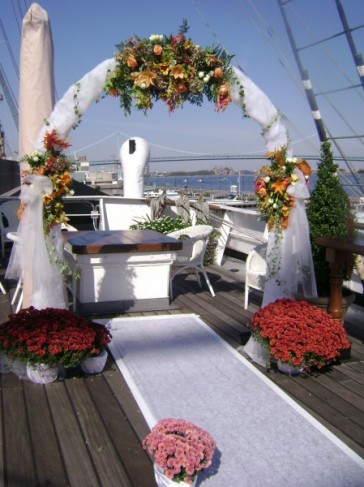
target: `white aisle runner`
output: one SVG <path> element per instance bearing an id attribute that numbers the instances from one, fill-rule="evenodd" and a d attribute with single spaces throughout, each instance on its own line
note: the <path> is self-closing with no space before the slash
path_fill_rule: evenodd
<path id="1" fill-rule="evenodd" d="M 347 487 L 364 485 L 364 461 L 301 408 L 215 333 L 196 315 L 173 315 L 101 320 L 111 328 L 113 338 L 109 348 L 135 397 L 150 427 L 161 419 L 170 417 L 187 419 L 209 431 L 216 440 L 218 450 L 212 466 L 199 477 L 198 486 L 215 487 Z"/>

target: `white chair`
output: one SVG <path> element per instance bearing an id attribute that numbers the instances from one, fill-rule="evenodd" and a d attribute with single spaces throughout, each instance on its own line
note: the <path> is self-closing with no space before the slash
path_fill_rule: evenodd
<path id="1" fill-rule="evenodd" d="M 4 286 L 0 280 L 0 290 L 2 293 L 2 294 L 6 295 L 7 293 L 5 288 L 4 287 Z"/>
<path id="2" fill-rule="evenodd" d="M 263 243 L 253 248 L 249 253 L 246 261 L 245 282 L 245 291 L 244 308 L 248 309 L 249 290 L 254 289 L 260 291 L 264 291 L 264 288 L 267 268 L 266 259 L 267 243 Z"/>
<path id="3" fill-rule="evenodd" d="M 64 280 L 67 294 L 67 303 L 69 307 L 72 306 L 72 311 L 76 313 L 77 307 L 77 277 L 79 270 L 76 262 L 72 253 L 68 249 L 64 248 L 63 256 L 65 265 L 68 267 L 68 272 L 66 276 L 64 276 Z M 71 300 L 68 299 L 71 296 Z"/>
<path id="4" fill-rule="evenodd" d="M 15 311 L 16 313 L 20 311 L 22 305 L 23 299 L 23 277 L 21 276 L 18 280 L 17 285 L 11 300 L 11 306 L 15 307 Z M 19 232 L 8 232 L 6 235 L 8 241 L 17 242 L 19 241 L 20 237 L 18 233 Z"/>
<path id="5" fill-rule="evenodd" d="M 19 224 L 19 220 L 17 216 L 17 211 L 21 202 L 17 199 L 13 199 L 0 203 L 0 224 L 1 242 L 1 246 L 2 256 L 4 259 L 5 253 L 5 242 L 13 241 L 6 235 L 10 232 L 15 232 L 17 229 Z"/>
<path id="6" fill-rule="evenodd" d="M 209 225 L 196 225 L 169 233 L 168 236 L 183 240 L 183 246 L 182 250 L 178 251 L 176 259 L 172 264 L 170 280 L 170 299 L 173 300 L 172 283 L 175 276 L 182 271 L 188 269 L 194 269 L 200 287 L 202 287 L 199 272 L 201 272 L 205 278 L 208 288 L 214 298 L 215 294 L 203 264 L 206 249 L 213 227 Z"/>

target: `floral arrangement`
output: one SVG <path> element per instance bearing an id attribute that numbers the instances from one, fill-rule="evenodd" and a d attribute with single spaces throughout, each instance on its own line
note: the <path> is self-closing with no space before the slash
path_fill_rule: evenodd
<path id="1" fill-rule="evenodd" d="M 43 141 L 45 151 L 34 151 L 30 154 L 24 156 L 21 160 L 29 165 L 30 169 L 25 171 L 22 175 L 35 174 L 46 176 L 51 180 L 53 190 L 52 194 L 43 196 L 43 208 L 44 230 L 46 235 L 48 235 L 52 227 L 61 223 L 66 223 L 68 219 L 64 211 L 64 206 L 61 199 L 66 193 L 70 192 L 70 186 L 72 182 L 71 172 L 71 163 L 62 152 L 71 145 L 59 136 L 54 129 L 50 132 L 46 132 Z M 21 208 L 20 216 L 24 207 Z"/>
<path id="2" fill-rule="evenodd" d="M 198 473 L 210 466 L 216 446 L 215 441 L 208 432 L 183 419 L 163 419 L 156 424 L 151 431 L 142 442 L 143 446 L 154 458 L 156 464 L 163 470 L 166 477 L 177 482 L 181 481 L 191 484 Z"/>
<path id="3" fill-rule="evenodd" d="M 341 351 L 350 347 L 345 331 L 341 323 L 333 318 L 325 311 L 304 301 L 296 301 L 289 299 L 280 299 L 269 304 L 254 314 L 250 326 L 257 339 L 267 350 L 270 357 L 276 360 L 296 366 L 303 366 L 307 369 L 314 367 L 320 368 L 333 362 L 339 357 Z"/>
<path id="4" fill-rule="evenodd" d="M 86 319 L 65 309 L 48 308 L 40 310 L 31 307 L 14 314 L 9 315 L 9 320 L 0 325 L 0 352 L 13 359 L 33 365 L 42 363 L 51 366 L 62 365 L 66 367 L 76 367 L 85 359 L 99 354 L 111 340 L 111 335 L 104 325 L 90 322 Z"/>
<path id="5" fill-rule="evenodd" d="M 106 94 L 120 98 L 120 105 L 125 114 L 130 114 L 133 100 L 136 108 L 145 112 L 153 107 L 153 102 L 162 99 L 167 105 L 170 113 L 187 101 L 201 106 L 204 94 L 209 101 L 214 101 L 217 110 L 225 110 L 231 101 L 230 91 L 232 83 L 239 83 L 234 76 L 230 61 L 233 56 L 228 55 L 223 49 L 215 47 L 204 49 L 194 44 L 191 39 L 184 36 L 189 28 L 185 20 L 177 35 L 152 35 L 148 38 L 133 37 L 117 45 L 118 51 L 115 55 L 117 65 L 107 78 L 104 89 Z M 241 98 L 244 90 L 240 86 Z"/>
<path id="6" fill-rule="evenodd" d="M 255 182 L 255 190 L 257 202 L 261 220 L 267 222 L 268 230 L 275 230 L 280 231 L 288 228 L 288 224 L 290 211 L 294 204 L 294 198 L 290 196 L 287 190 L 289 186 L 297 183 L 298 177 L 294 172 L 295 168 L 301 170 L 307 180 L 311 173 L 311 169 L 308 163 L 304 159 L 286 158 L 287 147 L 283 146 L 280 150 L 270 152 L 265 156 L 271 161 L 271 165 L 264 165 L 258 172 Z"/>

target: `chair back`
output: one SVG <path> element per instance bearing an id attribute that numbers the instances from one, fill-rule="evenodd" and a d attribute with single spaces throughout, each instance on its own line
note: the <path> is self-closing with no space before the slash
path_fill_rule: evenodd
<path id="1" fill-rule="evenodd" d="M 7 237 L 7 233 L 12 232 L 16 232 L 18 228 L 19 222 L 17 215 L 17 213 L 20 203 L 19 199 L 14 199 L 0 203 L 0 225 L 1 241 L 2 255 L 4 258 L 4 246 L 5 242 L 13 241 Z"/>
<path id="2" fill-rule="evenodd" d="M 204 256 L 210 235 L 213 230 L 213 227 L 209 225 L 195 225 L 169 233 L 168 236 L 174 238 L 179 239 L 183 241 L 183 248 L 177 252 L 177 257 L 173 264 L 173 267 L 177 266 L 196 265 L 203 263 Z"/>

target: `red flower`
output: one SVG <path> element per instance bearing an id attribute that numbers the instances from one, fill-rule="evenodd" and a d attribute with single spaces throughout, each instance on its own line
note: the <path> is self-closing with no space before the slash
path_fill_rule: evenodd
<path id="1" fill-rule="evenodd" d="M 315 366 L 319 368 L 337 359 L 341 350 L 351 347 L 342 324 L 334 319 L 326 312 L 304 301 L 296 301 L 288 299 L 282 299 L 270 304 L 258 311 L 252 318 L 251 328 L 256 334 L 257 338 L 267 349 L 272 358 L 296 365 L 304 365 L 308 368 Z"/>
<path id="2" fill-rule="evenodd" d="M 74 367 L 86 358 L 96 355 L 110 342 L 111 336 L 108 330 L 102 325 L 90 322 L 85 318 L 75 314 L 68 310 L 48 308 L 41 310 L 37 310 L 31 307 L 23 310 L 16 314 L 10 315 L 8 321 L 0 325 L 0 351 L 10 356 L 15 356 L 20 360 L 30 364 L 42 362 L 51 365 L 57 365 L 61 364 L 67 367 Z"/>

